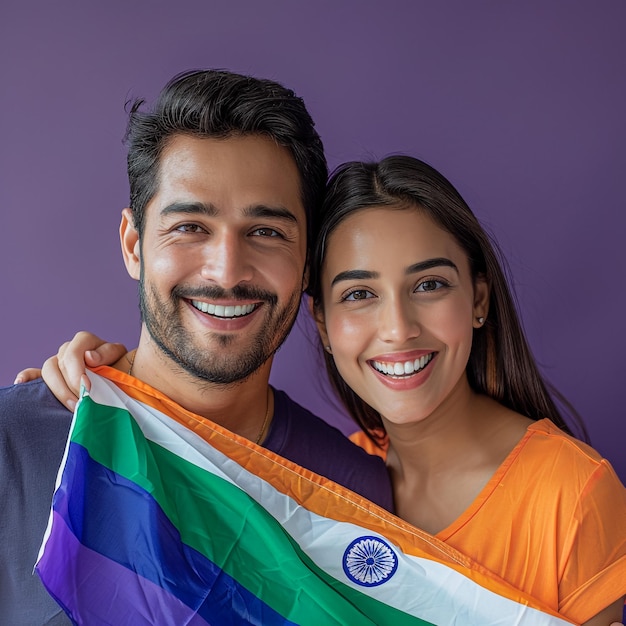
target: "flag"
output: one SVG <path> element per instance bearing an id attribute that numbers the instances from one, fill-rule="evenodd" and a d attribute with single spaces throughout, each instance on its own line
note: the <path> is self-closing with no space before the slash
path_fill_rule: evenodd
<path id="1" fill-rule="evenodd" d="M 91 388 L 78 402 L 53 498 L 51 515 L 35 569 L 47 589 L 75 624 L 129 626 L 148 624 L 195 625 L 375 625 L 554 626 L 571 623 L 450 547 L 346 489 L 183 409 L 149 386 L 107 367 L 89 373 Z"/>

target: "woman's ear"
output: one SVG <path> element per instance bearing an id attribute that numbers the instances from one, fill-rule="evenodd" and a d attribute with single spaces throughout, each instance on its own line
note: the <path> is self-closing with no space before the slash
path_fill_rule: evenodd
<path id="1" fill-rule="evenodd" d="M 483 275 L 479 275 L 474 282 L 473 324 L 474 328 L 480 328 L 484 323 L 488 316 L 489 311 L 490 291 L 490 286 L 486 279 Z"/>
<path id="2" fill-rule="evenodd" d="M 134 226 L 134 222 L 131 209 L 126 207 L 122 212 L 122 216 L 119 230 L 121 246 L 125 265 L 130 276 L 139 281 L 141 265 L 140 244 L 138 232 Z"/>
<path id="3" fill-rule="evenodd" d="M 320 305 L 316 305 L 312 297 L 308 296 L 308 304 L 309 310 L 316 324 L 321 340 L 322 344 L 328 352 L 329 343 L 323 311 L 323 307 Z"/>

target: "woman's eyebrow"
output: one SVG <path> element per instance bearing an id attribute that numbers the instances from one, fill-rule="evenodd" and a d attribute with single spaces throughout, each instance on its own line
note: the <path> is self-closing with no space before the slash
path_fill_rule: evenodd
<path id="1" fill-rule="evenodd" d="M 342 281 L 351 280 L 360 280 L 375 279 L 379 277 L 379 273 L 378 272 L 363 270 L 349 270 L 338 273 L 332 280 L 331 287 L 337 283 Z"/>
<path id="2" fill-rule="evenodd" d="M 458 269 L 455 263 L 448 259 L 443 257 L 439 257 L 426 260 L 409 266 L 405 271 L 406 275 L 409 275 L 437 267 L 445 266 L 454 269 L 458 274 Z M 331 283 L 331 287 L 337 283 L 342 281 L 376 279 L 380 277 L 379 273 L 374 271 L 362 270 L 354 269 L 356 270 L 349 270 L 338 273 L 333 279 Z"/>
<path id="3" fill-rule="evenodd" d="M 439 257 L 426 260 L 415 264 L 408 267 L 405 273 L 408 275 L 416 273 L 437 267 L 444 266 L 452 268 L 458 273 L 458 269 L 455 263 L 444 257 Z"/>

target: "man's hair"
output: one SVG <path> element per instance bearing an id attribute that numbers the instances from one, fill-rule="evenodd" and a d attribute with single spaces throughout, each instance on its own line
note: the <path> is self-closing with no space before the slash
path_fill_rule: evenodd
<path id="1" fill-rule="evenodd" d="M 150 111 L 140 111 L 145 100 L 137 99 L 130 103 L 129 120 L 125 138 L 128 148 L 127 164 L 130 187 L 130 203 L 135 227 L 141 236 L 143 232 L 146 207 L 158 190 L 160 156 L 172 137 L 183 134 L 196 137 L 227 138 L 232 136 L 261 135 L 272 139 L 279 145 L 288 149 L 293 157 L 301 178 L 301 195 L 307 218 L 307 241 L 310 249 L 311 219 L 319 209 L 323 198 L 328 171 L 322 142 L 314 127 L 314 123 L 303 102 L 294 92 L 273 81 L 237 74 L 223 70 L 190 70 L 177 75 L 164 87 Z"/>

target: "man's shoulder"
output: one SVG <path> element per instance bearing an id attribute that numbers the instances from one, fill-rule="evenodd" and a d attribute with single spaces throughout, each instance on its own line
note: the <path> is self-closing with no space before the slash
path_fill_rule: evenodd
<path id="1" fill-rule="evenodd" d="M 368 454 L 365 450 L 351 442 L 342 432 L 290 398 L 287 394 L 281 391 L 275 391 L 276 418 L 279 423 L 280 438 L 275 436 L 266 446 L 281 455 L 360 494 L 389 510 L 393 508 L 390 481 L 384 461 L 380 457 Z"/>
<path id="2" fill-rule="evenodd" d="M 25 406 L 31 403 L 43 403 L 43 406 L 57 407 L 68 412 L 55 397 L 41 378 L 32 381 L 23 383 L 0 387 L 0 407 L 4 412 L 10 407 L 16 408 L 21 406 Z"/>
<path id="3" fill-rule="evenodd" d="M 48 595 L 37 576 L 33 574 L 33 568 L 46 527 L 57 472 L 62 459 L 73 414 L 57 401 L 42 380 L 0 388 L 0 475 L 4 479 L 0 483 L 0 500 L 3 504 L 0 518 L 0 624 L 70 624 L 56 603 Z"/>
<path id="4" fill-rule="evenodd" d="M 284 391 L 276 390 L 275 395 L 277 408 L 289 422 L 291 434 L 301 436 L 305 434 L 315 440 L 320 440 L 331 446 L 338 446 L 348 451 L 348 454 L 361 454 L 362 449 L 350 441 L 340 430 L 295 401 Z"/>
<path id="5" fill-rule="evenodd" d="M 0 438 L 6 441 L 12 437 L 23 438 L 22 444 L 27 446 L 29 441 L 35 441 L 52 436 L 57 433 L 60 440 L 64 440 L 68 432 L 72 417 L 72 413 L 57 400 L 42 380 L 38 380 L 0 388 Z"/>

